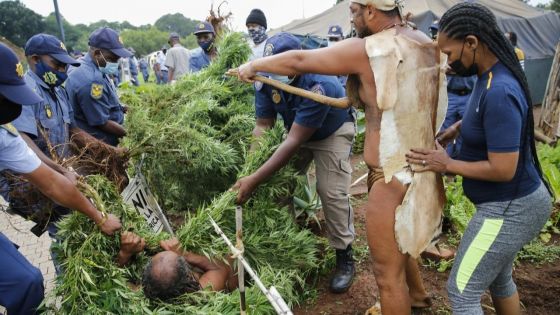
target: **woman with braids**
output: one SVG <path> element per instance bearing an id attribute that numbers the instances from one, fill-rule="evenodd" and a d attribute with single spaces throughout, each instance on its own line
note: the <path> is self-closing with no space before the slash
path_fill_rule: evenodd
<path id="1" fill-rule="evenodd" d="M 518 251 L 537 235 L 547 220 L 551 210 L 551 195 L 541 170 L 535 149 L 532 103 L 527 81 L 513 48 L 498 27 L 495 16 L 485 7 L 476 3 L 461 3 L 451 8 L 440 20 L 438 42 L 442 52 L 448 56 L 448 63 L 457 74 L 465 76 L 478 75 L 478 79 L 462 120 L 439 135 L 436 142 L 437 150 L 414 149 L 406 156 L 410 164 L 424 165 L 423 171 L 433 171 L 464 176 L 463 187 L 466 195 L 476 205 L 477 211 L 464 233 L 448 283 L 448 291 L 454 314 L 483 314 L 480 302 L 482 294 L 489 288 L 497 314 L 520 314 L 519 296 L 512 278 L 512 265 Z M 442 147 L 461 132 L 463 143 L 458 160 L 451 159 Z"/>

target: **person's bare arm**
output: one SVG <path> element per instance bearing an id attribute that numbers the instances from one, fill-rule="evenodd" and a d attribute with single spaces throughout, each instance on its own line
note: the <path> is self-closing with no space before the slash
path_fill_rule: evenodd
<path id="1" fill-rule="evenodd" d="M 255 127 L 252 132 L 254 139 L 257 139 L 263 135 L 265 131 L 270 129 L 274 126 L 276 119 L 272 118 L 262 119 L 264 118 L 257 118 Z M 252 152 L 257 149 L 257 142 L 253 141 L 250 148 L 250 152 Z"/>
<path id="2" fill-rule="evenodd" d="M 360 76 L 368 71 L 371 73 L 371 69 L 365 47 L 365 42 L 363 39 L 354 38 L 345 40 L 330 47 L 312 50 L 293 50 L 276 55 L 254 60 L 239 67 L 239 78 L 247 82 L 252 82 L 251 78 L 259 72 L 265 72 L 291 76 L 306 73 L 313 73 L 329 75 L 339 75 L 358 74 Z"/>
<path id="3" fill-rule="evenodd" d="M 413 149 L 406 156 L 409 163 L 415 164 L 421 166 L 425 165 L 424 167 L 416 171 L 420 172 L 431 171 L 459 175 L 471 179 L 495 182 L 506 182 L 510 181 L 514 178 L 517 168 L 519 157 L 519 152 L 505 153 L 496 153 L 488 152 L 488 161 L 483 161 L 471 162 L 455 160 L 451 159 L 443 147 L 436 141 L 437 150 Z"/>
<path id="4" fill-rule="evenodd" d="M 87 216 L 95 222 L 106 235 L 111 235 L 122 227 L 118 218 L 111 214 L 103 214 L 90 203 L 69 180 L 44 164 L 42 164 L 38 169 L 30 173 L 21 175 L 26 179 L 37 187 L 44 195 L 61 205 L 68 208 L 75 209 Z"/>
<path id="5" fill-rule="evenodd" d="M 209 259 L 207 257 L 188 252 L 183 255 L 188 263 L 203 270 L 204 272 L 199 279 L 199 283 L 202 288 L 210 287 L 213 291 L 232 290 L 237 284 L 236 280 L 231 277 L 235 276 L 232 273 L 232 268 L 223 262 L 219 261 L 213 262 Z"/>
<path id="6" fill-rule="evenodd" d="M 108 133 L 112 134 L 120 138 L 126 136 L 126 131 L 123 126 L 111 120 L 109 120 L 103 125 L 99 126 L 100 129 L 105 132 Z"/>
<path id="7" fill-rule="evenodd" d="M 117 263 L 121 268 L 128 264 L 132 256 L 143 251 L 145 247 L 145 240 L 136 234 L 132 232 L 123 232 L 121 235 L 121 243 L 119 252 L 117 256 Z"/>
<path id="8" fill-rule="evenodd" d="M 250 175 L 240 179 L 236 183 L 232 188 L 233 190 L 237 190 L 238 194 L 236 202 L 241 205 L 246 202 L 260 184 L 270 178 L 273 174 L 286 165 L 289 161 L 297 152 L 302 144 L 306 142 L 313 134 L 318 129 L 305 127 L 304 127 L 294 122 L 287 137 L 273 154 L 257 171 Z"/>
<path id="9" fill-rule="evenodd" d="M 174 77 L 174 68 L 170 67 L 168 67 L 168 82 L 169 82 L 173 81 Z"/>

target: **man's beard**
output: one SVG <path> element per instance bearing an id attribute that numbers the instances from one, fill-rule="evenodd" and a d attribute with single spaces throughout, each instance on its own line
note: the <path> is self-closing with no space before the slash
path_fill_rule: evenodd
<path id="1" fill-rule="evenodd" d="M 362 29 L 356 29 L 356 32 L 359 38 L 365 38 L 374 34 L 370 31 L 369 28 L 365 27 Z"/>

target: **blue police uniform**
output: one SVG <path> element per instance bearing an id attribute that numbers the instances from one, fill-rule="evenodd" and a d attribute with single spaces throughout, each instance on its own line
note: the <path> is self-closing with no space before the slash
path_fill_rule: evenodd
<path id="1" fill-rule="evenodd" d="M 66 83 L 66 87 L 73 109 L 75 122 L 77 126 L 99 139 L 115 147 L 118 143 L 118 137 L 112 134 L 103 131 L 98 127 L 110 120 L 122 125 L 124 121 L 124 113 L 118 97 L 116 89 L 110 78 L 100 71 L 89 53 L 84 59 L 80 67 L 72 71 Z"/>
<path id="2" fill-rule="evenodd" d="M 294 122 L 305 127 L 317 129 L 308 141 L 315 141 L 322 140 L 328 137 L 336 131 L 346 122 L 352 122 L 353 118 L 351 109 L 340 109 L 326 106 L 305 98 L 281 91 L 267 85 L 257 86 L 255 101 L 257 118 L 275 118 L 279 113 L 282 118 L 286 129 L 289 130 Z M 298 77 L 291 85 L 298 88 L 311 91 L 334 98 L 340 98 L 345 96 L 345 92 L 340 83 L 336 77 L 312 74 L 305 74 Z"/>
<path id="3" fill-rule="evenodd" d="M 29 263 L 25 258 L 4 235 L 0 232 L 0 305 L 7 310 L 8 314 L 33 314 L 42 301 L 44 296 L 43 279 L 40 271 Z M 22 65 L 13 51 L 4 45 L 0 44 L 0 89 L 0 95 L 13 103 L 3 102 L 1 108 L 0 123 L 4 124 L 16 118 L 11 109 L 17 109 L 18 104 L 33 104 L 42 100 L 25 83 L 23 79 L 24 73 Z M 20 173 L 31 173 L 40 167 L 41 161 L 18 134 L 16 128 L 9 124 L 0 126 L 0 171 L 7 169 Z"/>
<path id="4" fill-rule="evenodd" d="M 466 106 L 468 102 L 477 80 L 477 76 L 463 77 L 456 75 L 447 75 L 448 84 L 447 88 L 448 92 L 448 107 L 445 119 L 440 130 L 444 130 L 463 118 Z M 456 157 L 460 151 L 462 141 L 462 137 L 459 135 L 455 142 L 449 145 L 447 149 L 448 154 L 453 157 Z"/>
<path id="5" fill-rule="evenodd" d="M 43 278 L 40 270 L 30 264 L 24 256 L 18 252 L 15 246 L 4 234 L 0 233 L 0 273 L 0 305 L 6 308 L 9 314 L 35 314 L 34 309 L 42 302 L 44 295 Z M 0 128 L 0 171 L 6 169 L 20 173 L 30 173 L 37 169 L 41 164 L 40 160 L 26 144 L 22 138 L 18 136 L 16 132 L 11 132 L 4 128 Z"/>
<path id="6" fill-rule="evenodd" d="M 137 58 L 133 56 L 129 58 L 129 69 L 133 80 L 133 84 L 136 86 L 139 86 L 138 77 L 138 60 L 136 59 Z"/>
<path id="7" fill-rule="evenodd" d="M 210 56 L 205 53 L 201 48 L 196 48 L 192 53 L 190 60 L 190 66 L 191 72 L 195 73 L 200 71 L 210 65 L 211 61 Z"/>
<path id="8" fill-rule="evenodd" d="M 139 67 L 144 79 L 144 82 L 148 83 L 149 77 L 148 63 L 143 57 L 139 62 Z"/>
<path id="9" fill-rule="evenodd" d="M 44 130 L 52 147 L 55 148 L 58 157 L 63 158 L 68 156 L 69 152 L 68 144 L 70 137 L 70 128 L 74 127 L 73 114 L 73 109 L 69 102 L 65 89 L 62 87 L 56 87 L 52 89 L 32 71 L 28 71 L 25 76 L 25 81 L 43 100 L 42 102 L 23 107 L 21 115 L 12 123 L 19 132 L 24 132 L 29 135 L 34 139 L 38 147 L 48 156 L 50 156 L 48 145 L 45 140 L 41 135 L 39 128 Z"/>

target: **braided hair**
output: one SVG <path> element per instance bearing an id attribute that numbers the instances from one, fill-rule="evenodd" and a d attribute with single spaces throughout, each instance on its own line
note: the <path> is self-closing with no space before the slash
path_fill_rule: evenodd
<path id="1" fill-rule="evenodd" d="M 497 22 L 495 15 L 487 8 L 481 4 L 469 2 L 463 2 L 454 6 L 443 15 L 439 22 L 439 28 L 440 32 L 445 33 L 449 38 L 461 40 L 470 35 L 476 36 L 481 42 L 485 43 L 492 53 L 498 58 L 500 62 L 510 70 L 523 88 L 528 104 L 527 125 L 521 140 L 521 151 L 522 161 L 525 162 L 525 142 L 528 138 L 532 158 L 538 173 L 549 191 L 552 192 L 548 181 L 544 178 L 542 170 L 537 154 L 534 135 L 534 121 L 532 100 L 527 79 L 512 45 L 499 28 Z"/>

